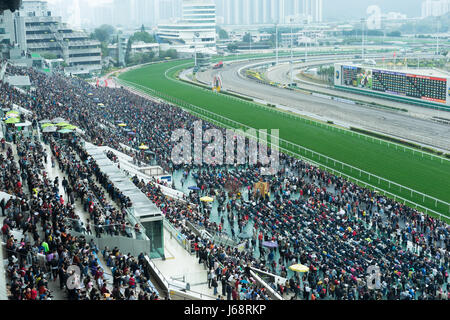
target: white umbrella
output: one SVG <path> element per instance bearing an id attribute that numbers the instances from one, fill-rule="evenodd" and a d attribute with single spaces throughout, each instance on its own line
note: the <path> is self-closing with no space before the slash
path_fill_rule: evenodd
<path id="1" fill-rule="evenodd" d="M 26 121 L 22 123 L 16 123 L 15 126 L 18 127 L 24 127 L 31 126 L 32 124 L 31 122 L 27 121 Z"/>
<path id="2" fill-rule="evenodd" d="M 61 123 L 66 121 L 66 120 L 60 117 L 59 117 L 52 119 L 52 122 L 55 123 Z"/>
<path id="3" fill-rule="evenodd" d="M 52 121 L 48 119 L 44 119 L 38 122 L 41 124 L 50 123 L 52 123 Z"/>
<path id="4" fill-rule="evenodd" d="M 59 129 L 58 128 L 54 126 L 49 126 L 51 127 L 47 127 L 42 130 L 42 132 L 46 133 L 50 133 L 55 132 Z"/>

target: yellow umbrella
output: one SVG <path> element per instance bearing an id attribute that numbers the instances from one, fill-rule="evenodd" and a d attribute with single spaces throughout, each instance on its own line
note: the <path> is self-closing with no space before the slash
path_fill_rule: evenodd
<path id="1" fill-rule="evenodd" d="M 201 198 L 200 197 L 200 201 L 205 202 L 210 202 L 214 201 L 214 199 L 210 197 L 206 196 Z"/>
<path id="2" fill-rule="evenodd" d="M 292 265 L 288 268 L 291 270 L 296 272 L 300 272 L 304 273 L 309 271 L 309 267 L 306 266 L 301 264 L 294 264 L 296 265 Z"/>
<path id="3" fill-rule="evenodd" d="M 149 147 L 145 145 L 142 145 L 138 147 L 140 148 L 138 149 L 145 150 L 149 149 Z"/>
<path id="4" fill-rule="evenodd" d="M 50 123 L 45 123 L 40 126 L 43 128 L 43 129 L 47 127 L 54 126 L 54 124 Z"/>
<path id="5" fill-rule="evenodd" d="M 119 125 L 118 123 L 118 126 L 123 127 L 128 126 L 124 123 L 120 123 Z"/>
<path id="6" fill-rule="evenodd" d="M 14 111 L 11 111 L 5 114 L 5 116 L 9 118 L 15 118 L 20 117 L 20 114 L 19 113 Z"/>

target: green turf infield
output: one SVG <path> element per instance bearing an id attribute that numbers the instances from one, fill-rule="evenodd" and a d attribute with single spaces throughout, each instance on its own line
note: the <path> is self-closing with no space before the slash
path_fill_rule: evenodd
<path id="1" fill-rule="evenodd" d="M 184 103 L 191 104 L 257 129 L 279 129 L 281 138 L 370 173 L 446 202 L 450 202 L 450 161 L 425 153 L 406 148 L 402 146 L 364 136 L 296 116 L 281 112 L 233 97 L 219 94 L 175 80 L 175 75 L 178 71 L 187 67 L 186 63 L 191 61 L 182 60 L 151 65 L 124 73 L 119 78 L 156 91 L 152 93 L 173 101 L 171 98 L 180 100 Z M 442 203 L 396 186 L 384 181 L 369 177 L 345 166 L 315 155 L 286 145 L 286 148 L 316 162 L 368 183 L 380 189 L 384 190 L 435 211 L 450 216 L 448 204 Z"/>

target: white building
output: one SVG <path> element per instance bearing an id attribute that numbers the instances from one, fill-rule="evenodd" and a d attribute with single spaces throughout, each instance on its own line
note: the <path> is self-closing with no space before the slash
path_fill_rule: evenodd
<path id="1" fill-rule="evenodd" d="M 137 41 L 139 42 L 133 42 L 132 44 L 130 53 L 133 55 L 139 53 L 144 53 L 151 52 L 158 53 L 159 51 L 159 46 L 161 46 L 157 43 L 146 43 L 142 41 Z M 117 48 L 118 44 L 117 43 L 108 45 L 109 51 L 113 51 L 117 50 Z M 121 43 L 123 51 L 126 51 L 127 42 L 126 41 L 122 41 Z"/>
<path id="2" fill-rule="evenodd" d="M 303 14 L 302 9 L 302 5 L 303 1 L 312 1 L 310 0 L 215 0 L 217 8 L 217 15 L 225 25 L 243 25 L 266 24 L 284 24 L 289 23 L 288 16 L 299 16 Z"/>
<path id="3" fill-rule="evenodd" d="M 187 52 L 197 50 L 211 53 L 215 51 L 216 43 L 216 6 L 211 0 L 184 0 L 182 7 L 182 19 L 176 23 L 162 24 L 158 25 L 157 37 L 163 42 L 167 42 L 176 50 L 182 52 Z"/>
<path id="4" fill-rule="evenodd" d="M 323 0 L 304 0 L 303 7 L 303 14 L 306 19 L 310 22 L 322 22 L 323 20 Z"/>
<path id="5" fill-rule="evenodd" d="M 45 1 L 24 1 L 20 10 L 13 13 L 13 28 L 9 28 L 14 32 L 13 41 L 21 50 L 30 53 L 37 53 L 42 54 L 49 53 L 63 59 L 68 66 L 67 71 L 73 74 L 88 73 L 94 73 L 101 70 L 101 53 L 100 42 L 96 40 L 91 40 L 86 32 L 79 30 L 74 30 L 63 23 L 61 17 L 52 16 Z"/>
<path id="6" fill-rule="evenodd" d="M 381 19 L 384 20 L 403 20 L 407 19 L 407 15 L 402 13 L 396 12 L 389 12 L 385 14 L 381 14 Z"/>
<path id="7" fill-rule="evenodd" d="M 13 17 L 11 11 L 7 10 L 0 14 L 0 58 L 7 57 L 9 52 L 9 47 L 13 45 L 14 43 Z"/>

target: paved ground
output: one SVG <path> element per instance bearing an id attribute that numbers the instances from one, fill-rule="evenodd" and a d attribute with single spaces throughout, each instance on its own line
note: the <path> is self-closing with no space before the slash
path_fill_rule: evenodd
<path id="1" fill-rule="evenodd" d="M 404 104 L 396 103 L 397 107 L 406 108 L 411 111 L 407 113 L 348 104 L 311 95 L 257 83 L 249 79 L 244 79 L 238 75 L 238 70 L 250 63 L 248 62 L 241 62 L 234 64 L 228 65 L 219 71 L 221 75 L 224 88 L 268 102 L 283 105 L 293 109 L 302 114 L 309 115 L 314 115 L 321 119 L 331 120 L 337 123 L 349 126 L 355 126 L 388 134 L 413 141 L 433 146 L 441 149 L 450 150 L 450 126 L 434 122 L 429 119 L 433 116 L 443 116 L 444 112 Z M 217 70 L 208 70 L 197 74 L 197 79 L 209 84 Z M 358 99 L 363 100 L 367 98 L 358 95 Z M 377 99 L 383 102 L 390 103 L 383 99 Z M 276 72 L 283 74 L 284 70 Z"/>

